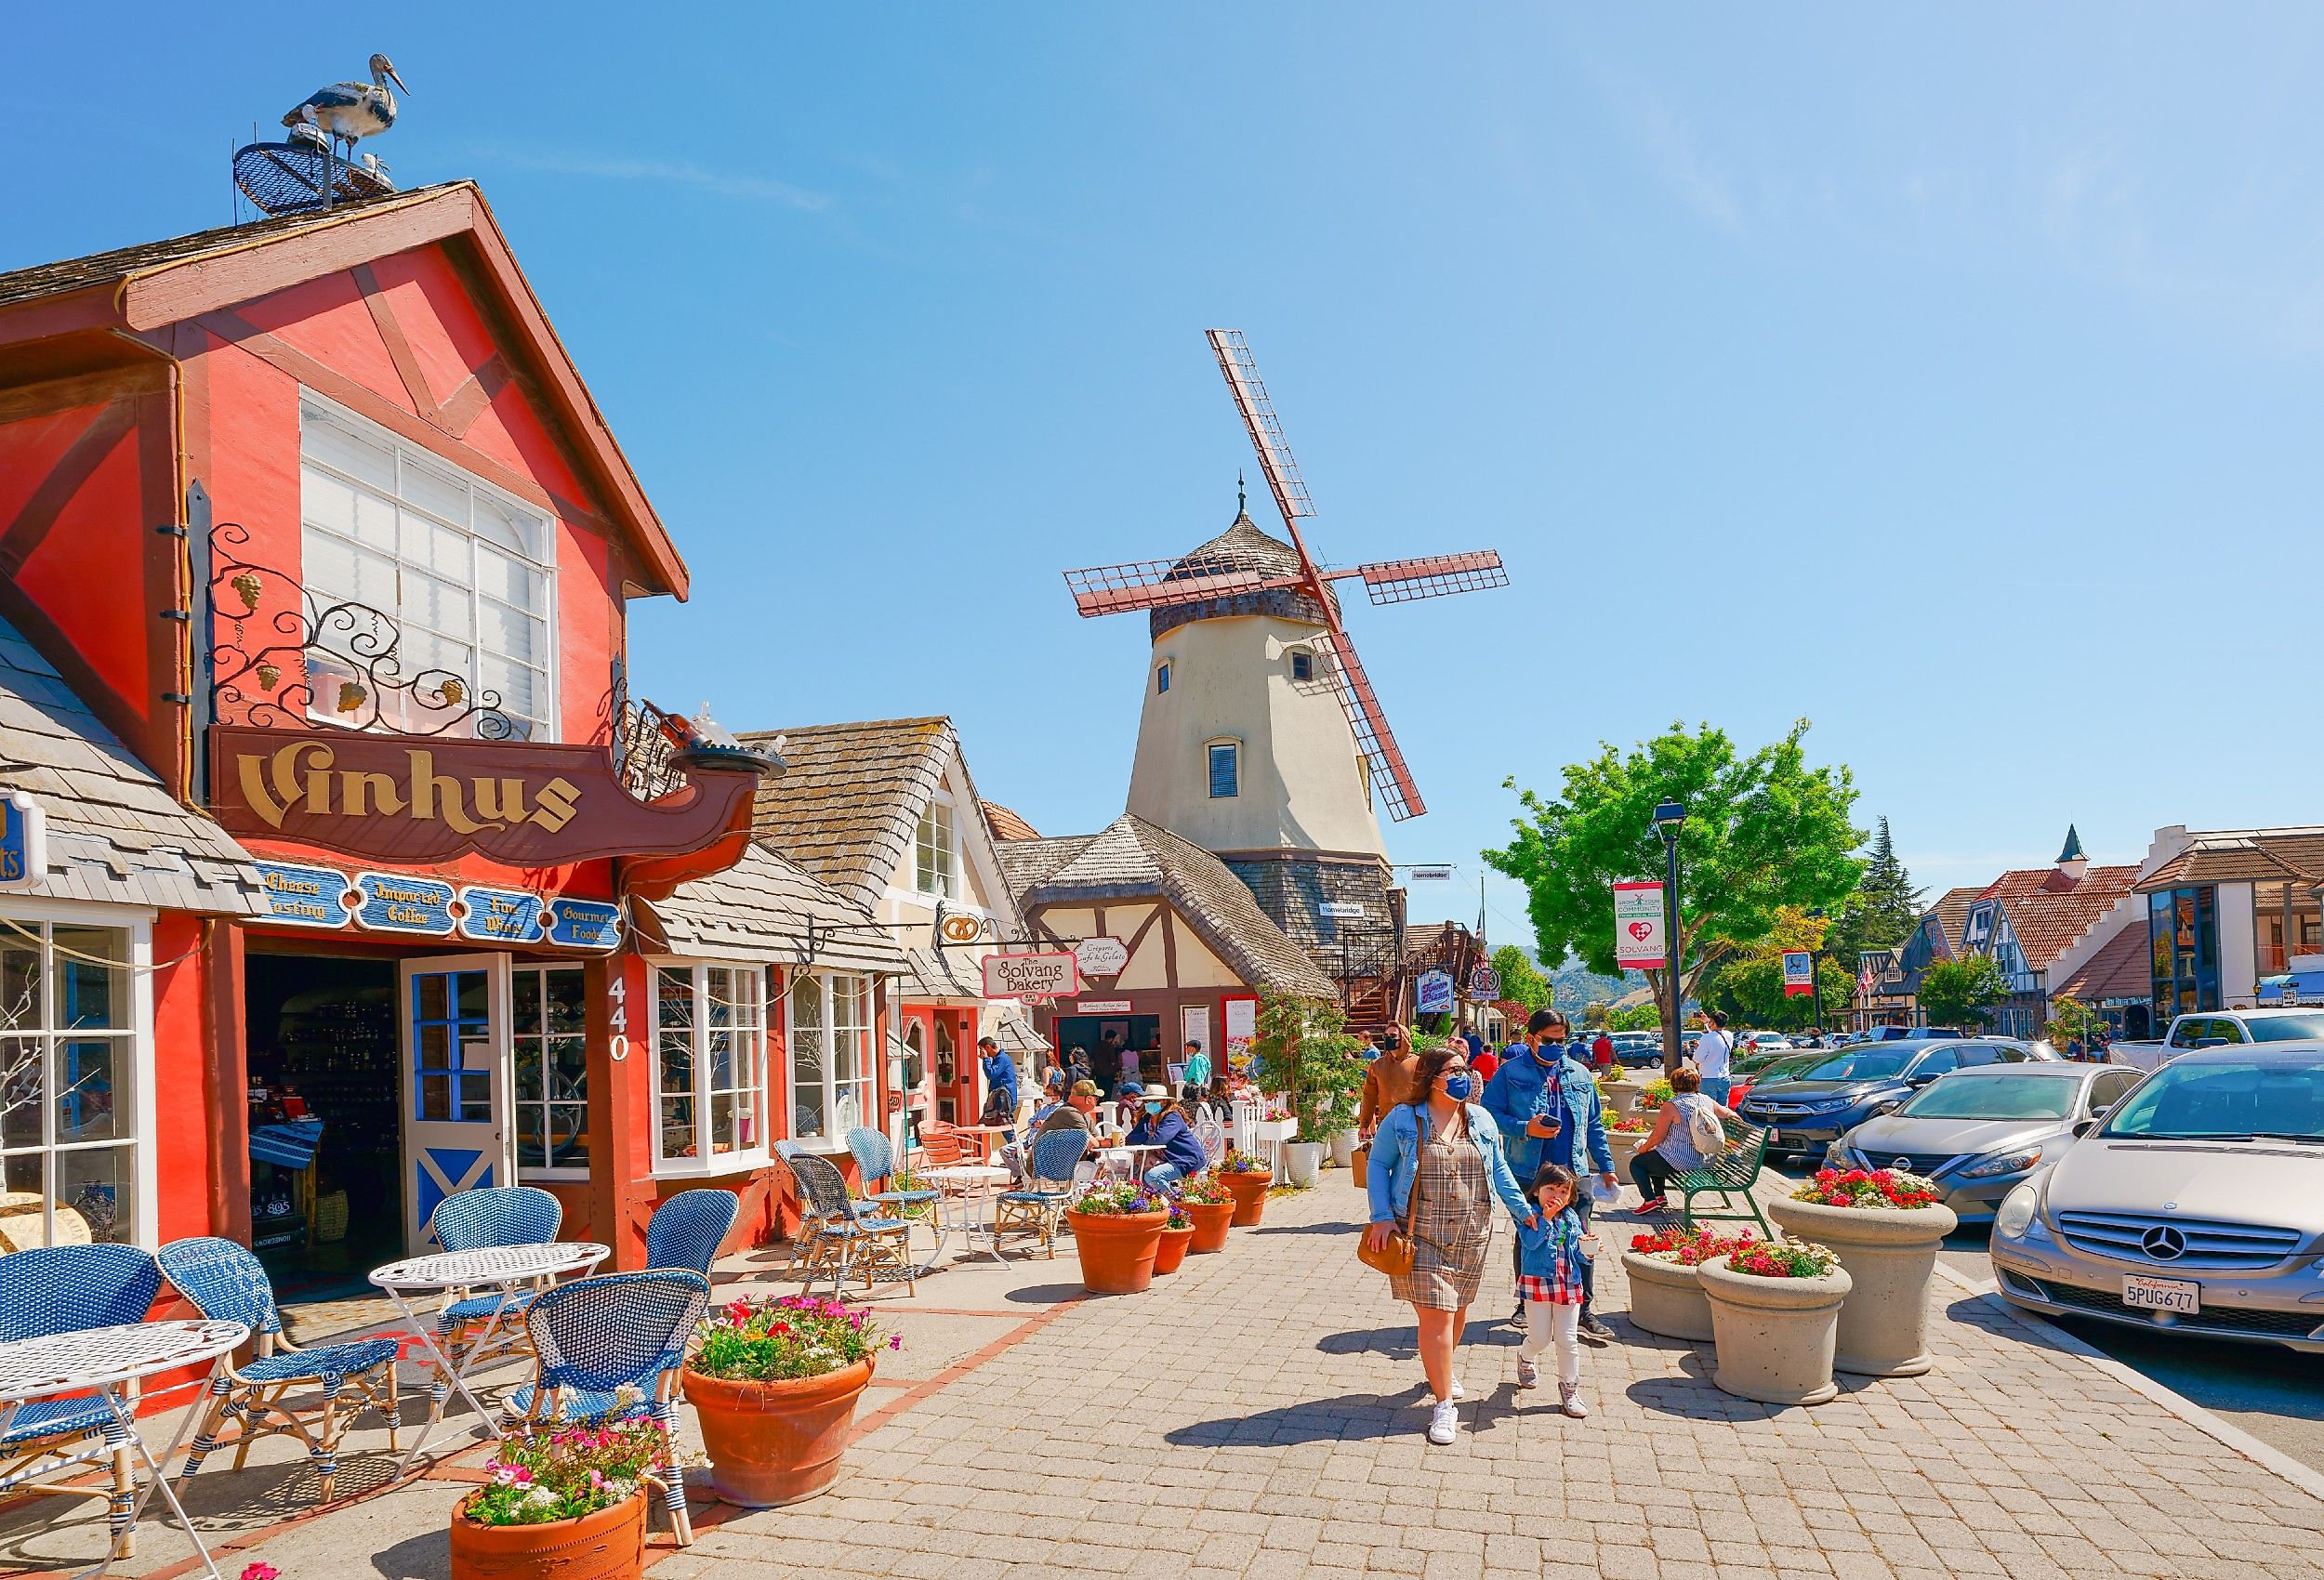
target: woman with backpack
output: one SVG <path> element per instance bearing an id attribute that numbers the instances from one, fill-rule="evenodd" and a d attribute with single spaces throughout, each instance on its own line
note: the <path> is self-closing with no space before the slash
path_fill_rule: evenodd
<path id="1" fill-rule="evenodd" d="M 1637 1148 L 1631 1161 L 1631 1178 L 1644 1198 L 1636 1211 L 1644 1216 L 1663 1212 L 1668 1206 L 1665 1193 L 1669 1180 L 1682 1171 L 1701 1166 L 1727 1151 L 1724 1122 L 1744 1123 L 1733 1112 L 1700 1091 L 1702 1078 L 1694 1065 L 1684 1064 L 1670 1078 L 1674 1096 L 1657 1111 L 1653 1127 Z"/>

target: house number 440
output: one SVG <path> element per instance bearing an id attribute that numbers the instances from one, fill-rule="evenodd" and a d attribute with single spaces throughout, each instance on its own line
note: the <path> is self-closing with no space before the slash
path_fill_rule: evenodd
<path id="1" fill-rule="evenodd" d="M 629 1050 L 629 1042 L 627 1036 L 626 982 L 624 974 L 617 969 L 612 974 L 608 994 L 611 1004 L 609 1021 L 611 1033 L 608 1047 L 609 1058 L 615 1062 L 626 1060 Z"/>

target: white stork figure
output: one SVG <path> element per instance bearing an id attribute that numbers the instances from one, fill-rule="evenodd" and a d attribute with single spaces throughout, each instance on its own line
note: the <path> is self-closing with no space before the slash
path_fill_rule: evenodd
<path id="1" fill-rule="evenodd" d="M 350 156 L 355 140 L 383 132 L 392 126 L 397 112 L 397 101 L 386 84 L 391 79 L 397 88 L 409 91 L 385 53 L 375 53 L 369 59 L 370 83 L 344 82 L 320 89 L 283 117 L 283 125 L 305 135 L 319 138 L 326 134 L 346 143 Z"/>

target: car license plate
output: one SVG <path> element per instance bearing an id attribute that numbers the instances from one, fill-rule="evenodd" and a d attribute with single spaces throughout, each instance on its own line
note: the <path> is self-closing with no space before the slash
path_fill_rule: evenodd
<path id="1" fill-rule="evenodd" d="M 1779 1129 L 1771 1124 L 1766 1129 L 1765 1138 L 1765 1143 L 1768 1148 L 1775 1148 L 1781 1144 Z"/>
<path id="2" fill-rule="evenodd" d="M 2192 1315 L 2199 1313 L 2199 1284 L 2195 1282 L 2160 1279 L 2136 1275 L 2125 1275 L 2122 1297 L 2123 1306 L 2130 1308 Z"/>

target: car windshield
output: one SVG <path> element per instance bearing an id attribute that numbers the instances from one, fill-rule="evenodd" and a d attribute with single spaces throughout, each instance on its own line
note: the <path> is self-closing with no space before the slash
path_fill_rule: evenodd
<path id="1" fill-rule="evenodd" d="M 2071 1112 L 2080 1083 L 2074 1079 L 2018 1073 L 1990 1075 L 1960 1073 L 1939 1079 L 1908 1100 L 1898 1113 L 1909 1117 L 1974 1120 L 2015 1120 L 2063 1119 Z"/>
<path id="2" fill-rule="evenodd" d="M 2272 1016 L 2255 1016 L 2243 1022 L 2249 1036 L 2253 1042 L 2275 1042 L 2297 1040 L 2324 1039 L 2324 1013 Z"/>
<path id="3" fill-rule="evenodd" d="M 2138 1086 L 2109 1118 L 2102 1132 L 2108 1137 L 2167 1139 L 2233 1139 L 2263 1135 L 2324 1141 L 2324 1053 L 2296 1060 L 2193 1059 L 2168 1064 Z"/>
<path id="4" fill-rule="evenodd" d="M 1894 1044 L 1849 1050 L 1811 1058 L 1800 1069 L 1786 1071 L 1786 1079 L 1835 1081 L 1893 1078 L 1898 1074 L 1920 1049 Z"/>

